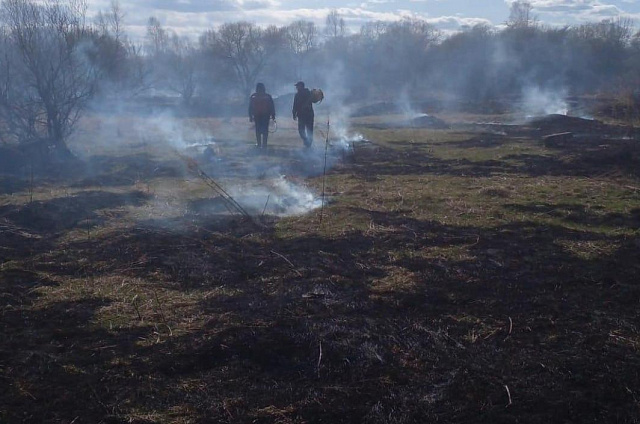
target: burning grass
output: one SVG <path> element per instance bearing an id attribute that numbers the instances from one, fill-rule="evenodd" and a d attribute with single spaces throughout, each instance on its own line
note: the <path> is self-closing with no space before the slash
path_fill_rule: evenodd
<path id="1" fill-rule="evenodd" d="M 249 190 L 270 185 L 280 177 L 318 197 L 323 183 L 316 156 L 301 154 L 294 128 L 281 124 L 268 155 L 257 155 L 243 138 L 216 138 L 225 166 L 202 165 L 223 187 L 238 187 L 237 200 L 255 197 L 261 219 L 251 220 L 224 210 L 209 189 L 166 150 L 136 145 L 129 156 L 103 154 L 91 177 L 39 185 L 32 197 L 20 186 L 0 198 L 0 259 L 0 381 L 0 420 L 8 422 L 381 422 L 638 422 L 640 332 L 638 328 L 640 225 L 639 176 L 626 160 L 593 161 L 601 153 L 599 136 L 579 139 L 580 145 L 546 149 L 532 129 L 498 136 L 476 131 L 361 127 L 367 143 L 355 148 L 350 163 L 338 154 L 325 182 L 331 204 L 286 217 L 264 207 L 266 195 Z M 622 149 L 634 158 L 639 149 L 627 140 L 607 140 L 608 150 Z M 265 172 L 243 178 L 252 163 Z"/>

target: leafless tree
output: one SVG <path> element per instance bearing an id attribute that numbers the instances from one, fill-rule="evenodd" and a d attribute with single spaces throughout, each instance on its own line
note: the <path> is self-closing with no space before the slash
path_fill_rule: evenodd
<path id="1" fill-rule="evenodd" d="M 148 21 L 146 39 L 147 60 L 151 69 L 151 86 L 162 92 L 169 91 L 180 95 L 185 104 L 189 104 L 195 92 L 195 55 L 196 51 L 191 42 L 186 38 L 178 36 L 174 31 L 164 28 L 156 17 L 151 17 Z"/>
<path id="2" fill-rule="evenodd" d="M 85 19 L 86 3 L 81 0 L 71 0 L 66 3 L 50 0 L 41 1 L 27 0 L 3 0 L 2 5 L 2 22 L 6 29 L 8 43 L 13 52 L 6 74 L 11 78 L 9 96 L 4 96 L 3 107 L 5 112 L 21 139 L 37 139 L 45 142 L 57 151 L 68 152 L 65 140 L 71 133 L 87 103 L 95 91 L 98 77 L 97 69 L 88 59 L 87 52 L 91 50 L 93 45 Z"/>
<path id="3" fill-rule="evenodd" d="M 346 32 L 346 25 L 344 20 L 336 9 L 332 9 L 329 13 L 326 18 L 325 23 L 325 34 L 330 38 L 336 38 L 345 36 Z"/>
<path id="4" fill-rule="evenodd" d="M 96 23 L 98 30 L 101 35 L 110 35 L 118 42 L 123 42 L 126 37 L 124 29 L 124 22 L 125 14 L 122 9 L 118 0 L 112 0 L 110 7 L 107 11 L 99 11 L 96 17 Z"/>
<path id="5" fill-rule="evenodd" d="M 6 142 L 15 139 L 15 136 L 21 133 L 27 134 L 28 133 L 32 134 L 36 131 L 30 129 L 27 123 L 27 117 L 33 115 L 25 113 L 29 103 L 25 97 L 18 95 L 25 90 L 23 80 L 19 77 L 20 71 L 16 65 L 19 59 L 18 53 L 15 45 L 12 41 L 6 28 L 0 26 L 0 140 Z"/>
<path id="6" fill-rule="evenodd" d="M 316 25 L 311 21 L 298 20 L 288 26 L 288 37 L 291 50 L 297 55 L 302 55 L 311 51 L 316 45 L 318 41 L 317 38 L 318 33 Z"/>
<path id="7" fill-rule="evenodd" d="M 170 37 L 170 34 L 163 27 L 159 20 L 155 17 L 150 17 L 147 24 L 146 43 L 145 47 L 148 54 L 152 56 L 160 54 L 167 50 Z"/>
<path id="8" fill-rule="evenodd" d="M 299 20 L 294 22 L 287 27 L 287 37 L 290 50 L 296 59 L 297 67 L 297 76 L 300 77 L 303 72 L 303 66 L 306 58 L 315 47 L 318 42 L 318 33 L 316 25 L 309 21 Z"/>
<path id="9" fill-rule="evenodd" d="M 110 82 L 122 87 L 129 91 L 132 89 L 130 74 L 131 67 L 130 56 L 136 50 L 131 50 L 131 43 L 128 39 L 124 29 L 124 14 L 117 0 L 113 0 L 108 10 L 99 12 L 96 17 L 96 45 L 97 49 L 93 59 L 105 74 L 105 78 Z"/>
<path id="10" fill-rule="evenodd" d="M 535 26 L 536 20 L 532 13 L 533 7 L 530 1 L 523 0 L 517 0 L 512 3 L 510 9 L 510 14 L 507 23 L 508 27 L 522 28 L 526 28 L 531 26 Z"/>
<path id="11" fill-rule="evenodd" d="M 610 20 L 609 19 L 598 22 L 584 24 L 578 27 L 573 30 L 574 35 L 584 40 L 598 40 L 610 47 L 616 47 L 623 48 L 629 45 L 633 38 L 633 30 L 634 24 L 630 18 L 621 18 Z"/>
<path id="12" fill-rule="evenodd" d="M 256 82 L 258 76 L 267 63 L 269 52 L 265 45 L 264 30 L 249 22 L 224 23 L 217 32 L 208 31 L 202 39 L 206 49 L 227 62 L 233 69 L 241 92 L 246 98 L 250 94 Z"/>
<path id="13" fill-rule="evenodd" d="M 169 50 L 166 55 L 167 75 L 167 85 L 169 89 L 180 95 L 184 104 L 189 105 L 196 91 L 196 73 L 197 69 L 198 53 L 196 49 L 188 38 L 180 37 L 176 34 L 173 34 L 169 43 Z"/>
<path id="14" fill-rule="evenodd" d="M 363 42 L 371 44 L 370 43 L 374 42 L 380 38 L 386 31 L 389 25 L 389 23 L 382 21 L 372 21 L 364 24 L 360 29 L 360 36 Z"/>

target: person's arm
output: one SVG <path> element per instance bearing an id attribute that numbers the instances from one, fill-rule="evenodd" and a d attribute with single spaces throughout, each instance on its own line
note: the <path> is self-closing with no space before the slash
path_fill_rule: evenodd
<path id="1" fill-rule="evenodd" d="M 274 121 L 276 118 L 276 114 L 274 101 L 271 95 L 269 95 L 270 109 L 271 113 L 271 117 Z"/>
<path id="2" fill-rule="evenodd" d="M 249 102 L 248 111 L 249 118 L 250 122 L 253 122 L 253 97 L 251 97 Z"/>
<path id="3" fill-rule="evenodd" d="M 299 100 L 299 96 L 297 93 L 294 98 L 293 108 L 292 109 L 293 119 L 296 120 L 297 118 L 297 113 Z"/>

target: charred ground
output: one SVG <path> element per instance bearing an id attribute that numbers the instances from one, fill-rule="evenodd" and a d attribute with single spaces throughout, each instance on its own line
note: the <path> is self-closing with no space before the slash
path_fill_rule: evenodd
<path id="1" fill-rule="evenodd" d="M 208 207 L 212 194 L 167 151 L 132 140 L 114 151 L 91 152 L 81 174 L 50 177 L 4 176 L 0 208 L 0 332 L 0 420 L 7 422 L 201 423 L 210 422 L 475 422 L 638 422 L 640 418 L 640 336 L 639 327 L 640 188 L 638 135 L 632 128 L 592 124 L 555 117 L 521 126 L 454 124 L 447 131 L 412 126 L 387 128 L 376 118 L 362 117 L 353 122 L 372 143 L 357 144 L 346 159 L 330 170 L 326 183 L 332 203 L 323 210 L 295 217 L 280 218 L 266 214 L 255 222 Z M 321 192 L 317 162 L 310 173 L 299 155 L 295 129 L 282 125 L 267 156 L 256 156 L 247 145 L 251 133 L 220 142 L 221 155 L 232 158 L 227 175 L 215 175 L 227 184 L 253 184 L 242 176 L 243 162 L 283 163 L 288 177 Z M 571 141 L 554 147 L 543 146 L 541 136 L 562 130 L 576 133 Z"/>

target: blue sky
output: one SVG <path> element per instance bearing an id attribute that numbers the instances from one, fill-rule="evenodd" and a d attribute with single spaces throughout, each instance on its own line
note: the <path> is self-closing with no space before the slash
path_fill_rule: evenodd
<path id="1" fill-rule="evenodd" d="M 508 17 L 511 0 L 352 0 L 348 1 L 326 0 L 119 0 L 121 7 L 126 14 L 125 21 L 134 37 L 144 34 L 145 25 L 150 16 L 155 16 L 166 26 L 183 35 L 196 36 L 206 29 L 216 27 L 225 22 L 245 20 L 264 26 L 271 24 L 284 25 L 298 19 L 311 20 L 322 26 L 329 10 L 336 8 L 352 30 L 356 30 L 362 23 L 373 20 L 395 20 L 410 16 L 425 19 L 444 31 L 455 31 L 466 25 L 482 23 L 498 26 L 504 23 Z M 640 0 L 531 0 L 534 14 L 541 23 L 552 25 L 571 25 L 620 17 L 630 17 L 640 24 Z M 89 13 L 106 9 L 111 0 L 89 0 Z"/>

